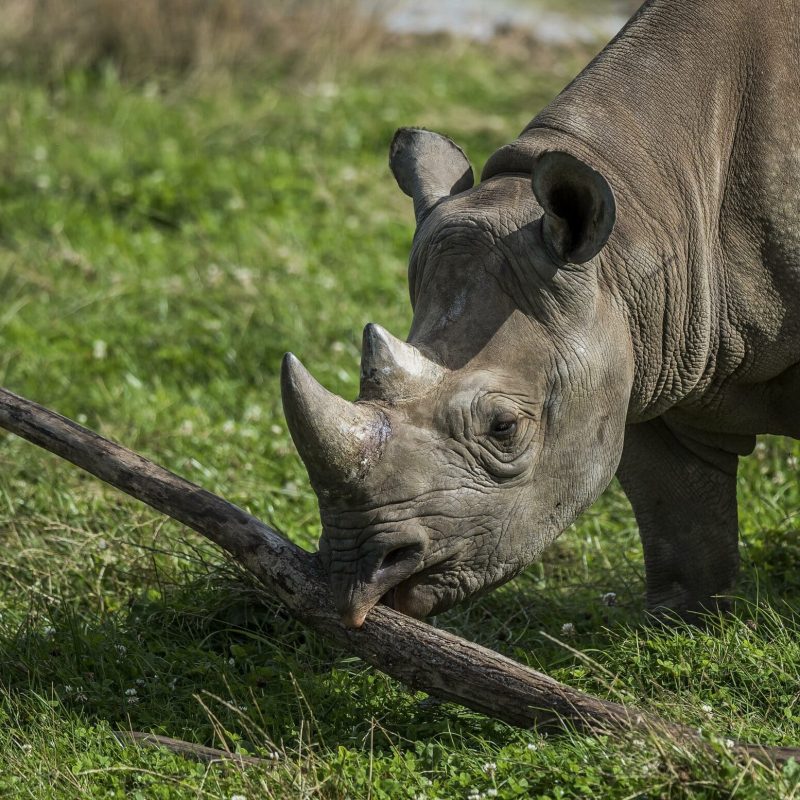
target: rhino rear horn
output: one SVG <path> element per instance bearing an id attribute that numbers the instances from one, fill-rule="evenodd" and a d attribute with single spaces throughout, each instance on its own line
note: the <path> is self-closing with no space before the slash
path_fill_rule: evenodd
<path id="1" fill-rule="evenodd" d="M 413 199 L 417 226 L 441 199 L 470 189 L 475 182 L 472 167 L 463 150 L 450 139 L 440 134 L 421 129 L 401 128 L 396 132 L 390 147 L 390 167 L 402 191 Z"/>
<path id="2" fill-rule="evenodd" d="M 582 264 L 594 258 L 605 245 L 614 227 L 616 216 L 616 206 L 613 191 L 604 176 L 571 154 L 561 151 L 545 151 L 534 163 L 532 175 L 532 187 L 537 200 L 545 212 L 542 230 L 546 245 L 556 259 L 563 263 Z"/>
<path id="3" fill-rule="evenodd" d="M 436 384 L 444 373 L 444 368 L 427 357 L 416 347 L 396 338 L 378 324 L 370 323 L 364 329 L 362 343 L 360 398 L 396 401 L 414 396 Z"/>

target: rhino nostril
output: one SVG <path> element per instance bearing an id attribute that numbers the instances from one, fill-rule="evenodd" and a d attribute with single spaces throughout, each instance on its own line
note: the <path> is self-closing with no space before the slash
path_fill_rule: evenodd
<path id="1" fill-rule="evenodd" d="M 422 547 L 418 544 L 411 544 L 398 547 L 386 553 L 378 569 L 381 572 L 400 564 L 414 560 L 419 561 L 422 555 Z"/>

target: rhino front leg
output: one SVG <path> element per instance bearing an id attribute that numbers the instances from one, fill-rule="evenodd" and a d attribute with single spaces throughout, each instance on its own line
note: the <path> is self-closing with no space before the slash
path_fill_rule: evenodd
<path id="1" fill-rule="evenodd" d="M 709 434 L 659 419 L 627 426 L 622 459 L 617 474 L 636 516 L 644 549 L 648 607 L 654 611 L 670 611 L 689 618 L 699 611 L 712 611 L 724 606 L 725 602 L 714 597 L 731 592 L 738 570 L 738 521 L 736 497 L 736 475 L 739 455 L 751 452 L 756 437 Z"/>

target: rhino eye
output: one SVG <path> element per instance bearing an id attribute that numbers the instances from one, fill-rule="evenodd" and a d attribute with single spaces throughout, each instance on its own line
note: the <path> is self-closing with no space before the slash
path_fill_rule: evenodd
<path id="1" fill-rule="evenodd" d="M 512 412 L 502 412 L 493 418 L 490 428 L 490 434 L 493 438 L 500 439 L 507 439 L 514 435 L 517 427 L 517 418 Z"/>

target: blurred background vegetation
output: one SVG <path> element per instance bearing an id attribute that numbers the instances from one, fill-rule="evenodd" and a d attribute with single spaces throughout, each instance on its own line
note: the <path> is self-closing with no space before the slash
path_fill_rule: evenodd
<path id="1" fill-rule="evenodd" d="M 351 64 L 361 57 L 373 55 L 393 39 L 391 29 L 414 33 L 440 27 L 453 33 L 464 29 L 465 19 L 475 22 L 472 31 L 488 41 L 499 31 L 522 33 L 533 43 L 549 37 L 564 41 L 587 37 L 583 27 L 613 17 L 612 27 L 638 7 L 636 0 L 506 0 L 491 3 L 480 0 L 446 0 L 433 4 L 412 0 L 195 0 L 140 0 L 134 3 L 110 0 L 0 0 L 0 63 L 8 70 L 57 77 L 73 69 L 98 69 L 112 64 L 124 78 L 140 79 L 152 75 L 260 69 L 283 75 L 324 71 L 333 62 Z"/>
<path id="2" fill-rule="evenodd" d="M 410 201 L 395 187 L 387 166 L 388 143 L 397 126 L 415 124 L 443 131 L 465 147 L 477 168 L 562 88 L 603 44 L 632 3 L 522 0 L 428 4 L 457 30 L 420 33 L 426 6 L 411 1 L 374 5 L 348 0 L 140 0 L 0 0 L 0 384 L 71 416 L 229 498 L 313 550 L 318 532 L 317 506 L 282 420 L 277 379 L 281 354 L 294 349 L 329 388 L 351 398 L 356 394 L 361 328 L 372 320 L 403 336 L 411 319 L 404 268 L 413 231 Z M 666 748 L 650 737 L 624 742 L 572 734 L 544 739 L 410 692 L 293 624 L 236 566 L 189 532 L 11 436 L 0 437 L 0 795 L 42 797 L 619 797 L 792 797 L 800 774 L 736 764 L 727 756 L 725 737 L 789 744 L 800 735 L 800 647 L 795 612 L 800 584 L 798 445 L 767 439 L 743 465 L 740 484 L 744 569 L 736 615 L 705 630 L 651 628 L 644 617 L 641 549 L 631 511 L 616 485 L 535 565 L 508 586 L 436 622 L 577 685 L 703 728 L 718 748 L 716 758 Z M 275 766 L 243 772 L 118 745 L 113 728 L 133 728 L 271 757 Z"/>
<path id="3" fill-rule="evenodd" d="M 72 70 L 97 70 L 112 66 L 123 78 L 136 80 L 155 75 L 179 75 L 260 69 L 271 74 L 324 69 L 329 59 L 351 59 L 363 52 L 374 52 L 382 30 L 376 18 L 367 13 L 355 13 L 351 0 L 278 0 L 269 3 L 258 0 L 144 0 L 128 3 L 117 0 L 1 0 L 0 7 L 3 23 L 0 38 L 2 66 L 16 72 L 56 78 Z"/>

